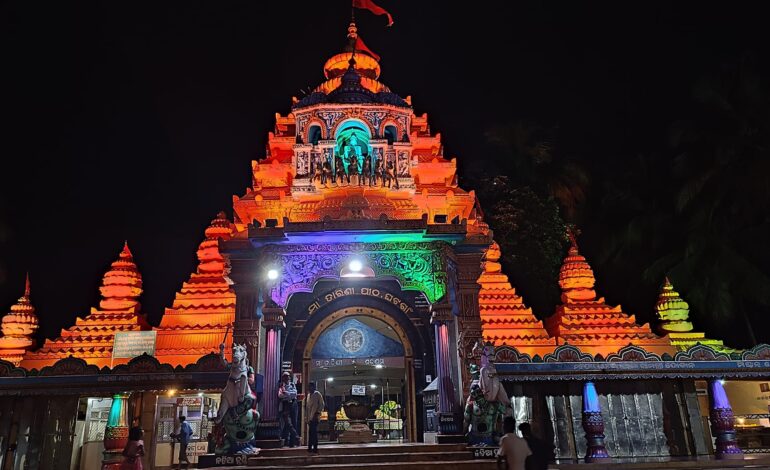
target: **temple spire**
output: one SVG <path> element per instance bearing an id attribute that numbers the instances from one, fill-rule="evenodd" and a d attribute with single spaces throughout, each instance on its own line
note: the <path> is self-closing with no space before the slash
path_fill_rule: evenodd
<path id="1" fill-rule="evenodd" d="M 1 326 L 2 334 L 0 338 L 0 359 L 6 360 L 15 364 L 19 365 L 25 352 L 33 347 L 35 343 L 32 337 L 38 329 L 38 319 L 35 314 L 35 310 L 30 301 L 30 287 L 29 274 L 27 273 L 26 278 L 24 295 L 18 299 L 17 303 L 11 307 L 10 312 L 3 317 Z"/>
<path id="2" fill-rule="evenodd" d="M 62 331 L 58 338 L 45 341 L 41 348 L 25 353 L 21 365 L 27 369 L 44 367 L 52 364 L 58 360 L 73 355 L 100 367 L 124 363 L 129 359 L 112 359 L 112 349 L 115 333 L 120 332 L 151 330 L 144 315 L 140 313 L 141 307 L 138 300 L 142 292 L 142 279 L 128 245 L 125 241 L 117 260 L 112 263 L 104 275 L 99 289 L 101 296 L 98 309 L 92 307 L 89 314 L 81 318 L 76 318 L 74 325 Z"/>
<path id="3" fill-rule="evenodd" d="M 729 353 L 735 350 L 725 346 L 722 341 L 707 338 L 703 332 L 693 331 L 694 327 L 689 318 L 689 305 L 674 288 L 668 277 L 666 277 L 662 286 L 656 306 L 656 329 L 659 334 L 668 336 L 672 345 L 678 350 L 684 351 L 697 344 L 706 345 L 716 350 Z"/>
<path id="4" fill-rule="evenodd" d="M 692 331 L 693 325 L 689 320 L 689 304 L 681 298 L 679 293 L 675 291 L 668 277 L 665 278 L 656 306 L 656 316 L 659 321 L 658 330 L 663 334 L 675 332 L 680 333 Z"/>
<path id="5" fill-rule="evenodd" d="M 166 309 L 158 328 L 156 354 L 163 357 L 165 362 L 175 365 L 183 365 L 195 362 L 200 355 L 217 351 L 222 338 L 226 337 L 226 354 L 229 354 L 233 335 L 226 335 L 228 328 L 235 320 L 235 311 L 236 297 L 228 279 L 229 267 L 219 249 L 219 241 L 231 239 L 234 228 L 224 212 L 219 212 L 205 230 L 205 236 L 197 251 L 198 265 L 196 271 L 191 274 L 189 279 L 176 294 L 171 308 Z"/>
<path id="6" fill-rule="evenodd" d="M 658 354 L 674 352 L 668 338 L 656 336 L 647 324 L 637 325 L 634 316 L 623 312 L 620 306 L 609 306 L 604 298 L 598 297 L 594 289 L 595 279 L 592 268 L 578 250 L 576 229 L 569 229 L 570 247 L 560 270 L 559 285 L 562 290 L 562 304 L 557 306 L 554 314 L 546 318 L 544 322 L 547 330 L 552 337 L 558 337 L 558 344 L 566 343 L 577 346 L 582 350 L 591 354 L 612 354 L 631 343 Z"/>

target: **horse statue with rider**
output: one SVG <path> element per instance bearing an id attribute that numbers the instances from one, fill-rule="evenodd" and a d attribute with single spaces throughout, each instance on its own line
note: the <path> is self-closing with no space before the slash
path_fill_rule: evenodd
<path id="1" fill-rule="evenodd" d="M 228 454 L 254 454 L 260 452 L 256 445 L 256 433 L 260 416 L 256 409 L 256 396 L 251 386 L 254 380 L 254 369 L 248 364 L 247 353 L 245 345 L 232 343 L 232 362 L 228 362 L 224 354 L 225 345 L 223 342 L 220 346 L 220 357 L 230 371 L 227 383 L 221 394 L 221 399 L 217 414 L 216 423 L 220 437 L 214 452 L 219 455 Z"/>

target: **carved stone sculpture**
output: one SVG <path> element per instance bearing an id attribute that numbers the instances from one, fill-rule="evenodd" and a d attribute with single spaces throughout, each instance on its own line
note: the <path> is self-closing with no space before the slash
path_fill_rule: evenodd
<path id="1" fill-rule="evenodd" d="M 217 423 L 221 428 L 218 432 L 224 431 L 224 436 L 221 441 L 221 445 L 217 445 L 215 453 L 219 455 L 226 454 L 249 454 L 256 453 L 260 450 L 255 446 L 256 431 L 260 415 L 255 409 L 256 397 L 249 383 L 255 371 L 248 364 L 246 346 L 233 343 L 232 362 L 228 363 L 223 354 L 224 345 L 219 346 L 222 359 L 230 370 L 228 381 L 221 395 L 221 400 L 217 416 Z"/>

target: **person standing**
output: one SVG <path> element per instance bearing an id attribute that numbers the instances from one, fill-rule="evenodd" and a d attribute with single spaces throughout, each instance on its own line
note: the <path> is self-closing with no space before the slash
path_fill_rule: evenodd
<path id="1" fill-rule="evenodd" d="M 497 459 L 498 469 L 503 469 L 502 461 L 505 459 L 507 470 L 525 470 L 525 461 L 532 453 L 526 441 L 515 434 L 516 427 L 514 418 L 509 416 L 503 420 L 504 435 L 500 441 L 500 447 L 497 452 Z"/>
<path id="2" fill-rule="evenodd" d="M 298 437 L 295 426 L 297 411 L 297 392 L 295 384 L 290 379 L 290 374 L 287 370 L 282 373 L 281 383 L 278 391 L 279 405 L 279 413 L 281 420 L 281 435 L 285 445 L 288 441 L 288 447 L 295 447 Z"/>
<path id="3" fill-rule="evenodd" d="M 318 453 L 318 426 L 321 414 L 325 405 L 322 394 L 317 390 L 315 382 L 308 383 L 309 394 L 305 401 L 305 419 L 309 426 L 308 437 L 308 452 L 313 453 Z"/>
<path id="4" fill-rule="evenodd" d="M 124 459 L 121 463 L 120 470 L 143 470 L 142 458 L 144 455 L 144 444 L 142 439 L 143 431 L 140 427 L 134 426 L 129 431 L 129 439 L 122 453 Z"/>
<path id="5" fill-rule="evenodd" d="M 180 414 L 179 419 L 179 424 L 176 431 L 170 435 L 173 438 L 177 439 L 180 444 L 178 463 L 178 468 L 181 468 L 183 460 L 189 468 L 190 462 L 186 453 L 190 438 L 193 433 L 191 426 L 186 421 L 186 417 Z"/>
<path id="6" fill-rule="evenodd" d="M 549 462 L 554 459 L 553 445 L 549 445 L 543 440 L 536 437 L 533 433 L 529 423 L 523 423 L 519 425 L 519 430 L 526 441 L 532 453 L 526 460 L 525 464 L 526 470 L 547 470 Z"/>

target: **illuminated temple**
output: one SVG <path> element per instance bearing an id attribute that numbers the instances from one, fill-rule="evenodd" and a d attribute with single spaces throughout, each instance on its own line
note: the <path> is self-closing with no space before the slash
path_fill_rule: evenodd
<path id="1" fill-rule="evenodd" d="M 323 80 L 310 94 L 292 100 L 287 114 L 276 114 L 264 156 L 243 166 L 251 174 L 251 185 L 232 199 L 232 211 L 219 213 L 210 223 L 197 250 L 198 264 L 155 326 L 141 309 L 142 276 L 127 243 L 101 280 L 99 305 L 37 348 L 33 338 L 39 322 L 50 320 L 51 312 L 35 312 L 29 288 L 3 318 L 0 355 L 0 468 L 94 468 L 116 462 L 132 422 L 145 428 L 145 468 L 168 468 L 175 463 L 173 432 L 176 417 L 184 413 L 194 430 L 191 460 L 204 459 L 228 372 L 218 353 L 222 342 L 228 361 L 233 344 L 243 345 L 256 377 L 251 386 L 259 399 L 259 445 L 266 448 L 281 441 L 277 390 L 283 372 L 288 372 L 302 394 L 308 382 L 317 383 L 327 402 L 319 426 L 322 442 L 345 442 L 353 434 L 344 407 L 349 400 L 363 401 L 374 410 L 369 439 L 433 443 L 464 443 L 493 437 L 463 411 L 480 403 L 473 390 L 488 378 L 500 382 L 517 422 L 530 422 L 535 433 L 553 442 L 559 460 L 598 460 L 609 457 L 741 456 L 728 399 L 731 383 L 754 384 L 770 378 L 770 349 L 765 344 L 740 352 L 695 331 L 687 304 L 666 279 L 656 307 L 656 322 L 652 327 L 597 296 L 594 274 L 572 235 L 558 279 L 563 296 L 553 312 L 534 313 L 500 266 L 501 250 L 484 219 L 474 191 L 459 187 L 456 160 L 445 151 L 440 134 L 431 130 L 427 114 L 416 114 L 411 97 L 402 97 L 380 81 L 381 62 L 362 45 L 355 23 L 349 24 L 346 46 L 323 64 Z M 765 424 L 768 411 L 742 414 Z M 478 379 L 479 366 L 486 375 L 491 361 L 497 372 Z M 66 436 L 43 445 L 43 436 Z"/>

